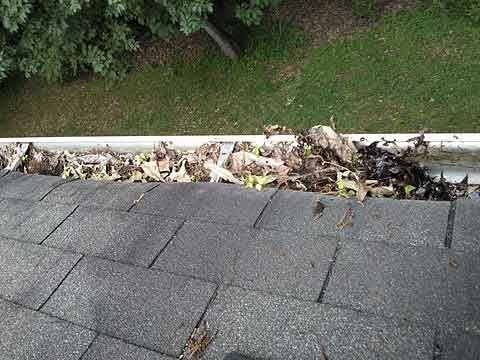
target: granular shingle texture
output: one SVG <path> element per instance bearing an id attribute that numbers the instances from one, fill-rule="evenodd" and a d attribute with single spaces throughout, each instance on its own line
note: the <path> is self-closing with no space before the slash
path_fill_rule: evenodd
<path id="1" fill-rule="evenodd" d="M 462 250 L 480 253 L 480 201 L 464 200 L 458 200 L 456 203 L 456 210 L 452 240 L 452 248 Z"/>
<path id="2" fill-rule="evenodd" d="M 151 183 L 147 184 L 139 183 L 134 183 L 106 182 L 86 180 L 79 180 L 70 182 L 58 187 L 46 196 L 44 200 L 53 203 L 60 203 L 73 204 L 85 206 L 93 206 L 112 209 L 123 210 L 128 210 L 148 191 L 157 185 Z"/>
<path id="3" fill-rule="evenodd" d="M 160 351 L 173 356 L 178 356 L 213 294 L 215 288 L 212 284 L 189 278 L 147 270 L 100 259 L 84 258 L 75 268 L 43 308 L 45 312 L 70 321 L 151 349 Z"/>
<path id="4" fill-rule="evenodd" d="M 10 172 L 0 177 L 0 198 L 12 198 L 37 201 L 40 200 L 56 187 L 66 182 L 66 181 L 59 177 L 39 175 L 25 175 L 19 172 Z"/>
<path id="5" fill-rule="evenodd" d="M 238 286 L 296 297 L 314 301 L 319 295 L 335 250 L 335 242 L 330 239 L 277 231 L 257 230 L 210 223 L 187 222 L 178 233 L 175 238 L 154 264 L 155 268 L 225 284 L 233 284 Z"/>
<path id="6" fill-rule="evenodd" d="M 351 307 L 359 310 L 391 317 L 403 318 L 440 327 L 443 332 L 461 332 L 480 326 L 480 263 L 476 254 L 461 253 L 446 249 L 435 249 L 423 247 L 391 245 L 380 243 L 366 243 L 346 244 L 340 249 L 326 293 L 325 302 L 331 304 Z"/>
<path id="7" fill-rule="evenodd" d="M 364 210 L 364 218 L 355 238 L 370 241 L 383 241 L 408 245 L 416 245 L 437 247 L 442 248 L 445 241 L 450 204 L 447 202 L 403 201 L 397 201 L 389 199 L 376 199 L 372 198 L 367 200 Z"/>
<path id="8" fill-rule="evenodd" d="M 173 360 L 174 358 L 163 356 L 153 351 L 130 344 L 124 342 L 107 336 L 101 335 L 96 339 L 88 351 L 82 359 L 85 360 L 102 360 L 106 359 L 125 360 Z"/>
<path id="9" fill-rule="evenodd" d="M 329 306 L 255 293 L 236 288 L 221 289 L 206 316 L 206 320 L 217 335 L 204 359 L 224 359 L 225 355 L 231 352 L 237 352 L 249 357 L 267 359 L 322 359 L 322 357 L 329 359 L 431 359 L 433 346 L 433 331 L 427 327 L 365 314 Z"/>
<path id="10" fill-rule="evenodd" d="M 265 210 L 258 225 L 261 228 L 303 233 L 311 233 L 318 236 L 332 236 L 342 238 L 351 235 L 352 226 L 348 225 L 343 227 L 336 225 L 341 223 L 344 218 L 346 213 L 352 209 L 353 219 L 359 216 L 362 211 L 354 201 L 311 193 L 296 192 L 290 191 L 279 191 L 273 198 Z M 357 220 L 350 225 L 356 226 Z"/>
<path id="11" fill-rule="evenodd" d="M 207 347 L 204 359 L 233 360 L 357 360 L 361 359 L 396 360 L 417 359 L 440 360 L 479 360 L 480 299 L 479 205 L 472 200 L 453 203 L 369 199 L 362 205 L 351 199 L 298 192 L 269 190 L 261 192 L 227 184 L 151 184 L 78 181 L 63 183 L 59 178 L 35 177 L 9 173 L 0 179 L 0 360 L 176 360 L 188 346 L 188 353 Z M 214 341 L 188 341 L 195 328 L 200 325 Z"/>
<path id="12" fill-rule="evenodd" d="M 54 230 L 71 214 L 75 207 L 71 205 L 53 204 L 46 204 L 42 202 L 36 202 L 12 199 L 6 199 L 0 202 L 0 235 L 14 239 L 38 244 L 45 240 L 48 235 Z"/>
<path id="13" fill-rule="evenodd" d="M 0 317 L 1 321 L 0 332 L 0 358 L 7 360 L 46 359 L 51 360 L 79 360 L 82 354 L 87 348 L 95 336 L 94 332 L 72 324 L 50 317 L 46 315 L 23 308 L 2 300 L 0 300 Z"/>
<path id="14" fill-rule="evenodd" d="M 133 211 L 143 213 L 177 217 L 188 219 L 197 219 L 228 224 L 253 225 L 275 191 L 270 189 L 260 192 L 253 189 L 249 190 L 239 186 L 223 184 L 205 183 L 188 183 L 186 184 L 163 184 L 150 192 L 134 207 Z"/>
<path id="15" fill-rule="evenodd" d="M 36 309 L 42 305 L 54 291 L 71 269 L 81 257 L 81 255 L 72 253 L 66 253 L 59 250 L 28 244 L 6 239 L 0 236 L 0 262 L 1 266 L 0 277 L 0 297 L 26 306 L 32 308 Z"/>
<path id="16" fill-rule="evenodd" d="M 53 246 L 86 254 L 95 255 L 122 262 L 132 263 L 143 266 L 148 266 L 167 243 L 181 224 L 181 220 L 162 218 L 163 217 L 136 214 L 118 211 L 90 208 L 79 208 L 44 242 L 48 246 Z"/>

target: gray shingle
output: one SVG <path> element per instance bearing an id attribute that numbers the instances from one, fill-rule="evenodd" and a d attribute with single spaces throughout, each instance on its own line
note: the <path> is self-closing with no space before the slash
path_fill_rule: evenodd
<path id="1" fill-rule="evenodd" d="M 431 359 L 433 346 L 433 330 L 406 322 L 374 316 L 320 304 L 261 294 L 236 288 L 221 289 L 218 295 L 206 314 L 206 320 L 214 332 L 218 331 L 216 338 L 211 344 L 204 358 L 210 360 L 214 359 L 223 360 L 225 355 L 231 352 L 237 352 L 247 357 L 284 360 L 293 359 L 322 359 L 322 352 L 330 359 L 386 359 L 391 360 L 410 359 Z"/>
<path id="2" fill-rule="evenodd" d="M 456 203 L 456 210 L 452 243 L 452 248 L 463 250 L 480 252 L 480 201 L 464 200 L 458 200 Z"/>
<path id="3" fill-rule="evenodd" d="M 46 204 L 42 202 L 36 202 L 13 199 L 6 199 L 0 202 L 0 232 L 3 236 L 28 242 L 36 243 L 40 243 L 74 210 L 74 206 L 57 204 Z"/>
<path id="4" fill-rule="evenodd" d="M 66 182 L 66 181 L 59 177 L 39 175 L 28 175 L 18 172 L 10 172 L 4 176 L 0 177 L 0 197 L 21 199 L 28 200 L 40 200 L 54 188 L 59 185 Z"/>
<path id="5" fill-rule="evenodd" d="M 2 320 L 0 328 L 0 358 L 7 360 L 32 360 L 36 359 L 61 360 L 78 360 L 95 336 L 94 332 L 82 328 L 54 318 L 12 304 L 5 301 L 0 300 L 0 317 Z"/>
<path id="6" fill-rule="evenodd" d="M 258 225 L 261 228 L 303 233 L 311 233 L 317 235 L 325 235 L 338 237 L 342 238 L 351 234 L 352 228 L 348 226 L 342 229 L 338 229 L 337 225 L 342 219 L 349 208 L 354 209 L 354 225 L 357 221 L 356 217 L 361 210 L 353 201 L 340 198 L 309 193 L 289 191 L 279 191 L 266 208 Z M 324 208 L 320 217 L 315 213 L 315 209 L 320 201 Z"/>
<path id="7" fill-rule="evenodd" d="M 239 286 L 292 296 L 310 300 L 317 300 L 335 249 L 335 242 L 323 238 L 284 232 L 248 229 L 244 227 L 193 222 L 187 222 L 155 263 L 154 267 L 171 272 L 197 277 L 216 282 L 231 283 Z"/>
<path id="8" fill-rule="evenodd" d="M 444 333 L 463 331 L 469 328 L 480 328 L 480 263 L 477 255 L 451 251 L 452 250 L 410 246 L 405 247 L 380 243 L 350 243 L 343 246 L 339 252 L 330 280 L 325 299 L 327 303 L 351 307 L 361 310 L 388 316 L 399 317 L 439 326 Z"/>
<path id="9" fill-rule="evenodd" d="M 44 200 L 49 202 L 81 205 L 122 210 L 127 210 L 146 192 L 157 185 L 153 183 L 143 184 L 145 183 L 108 182 L 86 180 L 79 180 L 67 183 L 57 188 L 48 195 Z"/>
<path id="10" fill-rule="evenodd" d="M 405 201 L 401 201 L 389 199 L 377 199 L 371 198 L 366 202 L 365 209 L 365 216 L 361 225 L 355 234 L 355 238 L 370 241 L 381 241 L 394 242 L 405 244 L 425 246 L 425 245 L 442 248 L 444 247 L 450 204 L 449 202 Z"/>
<path id="11" fill-rule="evenodd" d="M 464 334 L 454 339 L 453 344 L 448 344 L 452 347 L 445 349 L 445 354 L 441 359 L 448 360 L 478 360 L 480 357 L 480 334 Z"/>
<path id="12" fill-rule="evenodd" d="M 336 245 L 334 241 L 326 238 L 284 232 L 260 230 L 256 232 L 253 242 L 241 254 L 236 264 L 236 274 L 233 284 L 242 287 L 261 290 L 283 295 L 314 301 L 318 298 L 330 264 L 334 254 Z"/>
<path id="13" fill-rule="evenodd" d="M 52 246 L 107 258 L 114 260 L 146 266 L 150 265 L 154 258 L 167 243 L 181 223 L 181 220 L 163 218 L 155 216 L 89 208 L 79 208 L 45 241 L 45 245 Z"/>
<path id="14" fill-rule="evenodd" d="M 175 237 L 165 250 L 159 257 L 153 266 L 158 269 L 189 276 L 195 276 L 209 281 L 229 283 L 233 280 L 235 273 L 235 264 L 243 248 L 248 247 L 252 240 L 254 230 L 244 227 L 187 221 L 178 232 Z"/>
<path id="15" fill-rule="evenodd" d="M 62 280 L 80 258 L 79 254 L 65 253 L 59 250 L 46 248 L 36 245 L 22 243 L 0 237 L 0 296 L 5 299 L 36 309 L 41 305 L 56 288 Z"/>
<path id="16" fill-rule="evenodd" d="M 94 342 L 88 351 L 82 359 L 83 360 L 170 360 L 174 358 L 163 356 L 155 352 L 123 342 L 123 341 L 106 336 L 100 335 Z"/>
<path id="17" fill-rule="evenodd" d="M 106 260 L 84 257 L 46 304 L 43 311 L 73 322 L 154 350 L 160 351 L 169 355 L 178 356 L 200 317 L 214 291 L 215 285 L 192 279 L 116 263 Z"/>
<path id="18" fill-rule="evenodd" d="M 227 354 L 226 354 L 223 360 L 252 360 L 254 359 L 245 356 L 236 352 L 232 352 Z"/>
<path id="19" fill-rule="evenodd" d="M 204 183 L 175 183 L 171 184 L 162 184 L 145 195 L 144 199 L 135 206 L 133 211 L 137 212 L 192 219 L 193 218 L 227 224 L 253 225 L 275 190 L 269 189 L 261 192 L 230 184 Z"/>

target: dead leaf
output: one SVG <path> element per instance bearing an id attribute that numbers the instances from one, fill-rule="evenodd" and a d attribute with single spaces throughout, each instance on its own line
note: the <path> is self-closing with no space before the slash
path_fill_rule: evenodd
<path id="1" fill-rule="evenodd" d="M 145 182 L 144 178 L 144 174 L 142 172 L 138 171 L 133 171 L 129 179 L 132 182 L 136 182 L 140 181 Z"/>
<path id="2" fill-rule="evenodd" d="M 449 256 L 448 259 L 448 269 L 450 272 L 454 271 L 458 268 L 458 264 L 454 257 L 453 256 Z"/>
<path id="3" fill-rule="evenodd" d="M 174 167 L 172 171 L 168 177 L 167 177 L 170 181 L 183 182 L 191 182 L 191 178 L 188 174 L 186 168 L 186 159 L 182 159 L 177 169 Z"/>
<path id="4" fill-rule="evenodd" d="M 336 228 L 339 229 L 343 229 L 346 227 L 351 227 L 353 224 L 354 211 L 353 208 L 349 207 L 345 212 L 340 221 L 336 224 Z"/>
<path id="5" fill-rule="evenodd" d="M 156 160 L 151 160 L 147 162 L 146 162 L 141 165 L 141 167 L 146 177 L 149 177 L 154 180 L 159 181 L 163 181 L 166 175 L 161 173 Z"/>
<path id="6" fill-rule="evenodd" d="M 139 197 L 139 199 L 138 197 L 135 201 L 134 199 L 134 204 L 136 204 L 140 202 L 143 198 L 145 194 L 146 193 L 141 193 Z"/>
<path id="7" fill-rule="evenodd" d="M 370 190 L 370 187 L 365 184 L 364 182 L 360 181 L 358 184 L 357 199 L 358 201 L 363 203 L 367 195 Z"/>
<path id="8" fill-rule="evenodd" d="M 391 196 L 395 194 L 395 190 L 394 190 L 393 186 L 389 185 L 391 186 L 386 187 L 388 186 L 370 187 L 369 189 L 370 193 L 374 196 L 385 197 Z"/>
<path id="9" fill-rule="evenodd" d="M 210 176 L 211 177 L 217 176 L 226 181 L 236 184 L 243 184 L 243 182 L 235 177 L 229 170 L 222 168 L 218 166 L 212 161 L 206 161 L 204 164 L 205 168 L 211 171 Z"/>
<path id="10" fill-rule="evenodd" d="M 210 344 L 216 336 L 216 332 L 214 335 L 209 328 L 208 323 L 203 321 L 194 331 L 188 341 L 182 358 L 188 360 L 195 360 L 200 358 L 205 352 Z"/>
<path id="11" fill-rule="evenodd" d="M 310 129 L 306 135 L 308 142 L 313 146 L 318 146 L 324 149 L 334 152 L 336 155 L 342 162 L 349 163 L 352 161 L 353 156 L 357 151 L 355 145 L 347 138 L 339 134 L 333 129 L 327 126 L 317 126 Z"/>
<path id="12" fill-rule="evenodd" d="M 326 207 L 321 201 L 322 200 L 318 199 L 317 200 L 314 206 L 313 212 L 314 216 L 314 220 L 318 220 L 323 214 L 323 212 Z"/>

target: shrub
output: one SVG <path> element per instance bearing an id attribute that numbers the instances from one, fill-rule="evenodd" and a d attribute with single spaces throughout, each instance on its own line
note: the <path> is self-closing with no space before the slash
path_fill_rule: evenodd
<path id="1" fill-rule="evenodd" d="M 74 76 L 82 71 L 91 70 L 110 79 L 122 78 L 128 70 L 130 56 L 138 47 L 138 36 L 148 34 L 153 36 L 170 37 L 176 29 L 188 35 L 203 28 L 217 42 L 225 53 L 234 58 L 238 56 L 238 49 L 232 40 L 217 25 L 214 20 L 219 15 L 216 10 L 224 3 L 233 4 L 235 9 L 234 16 L 247 25 L 259 24 L 265 10 L 278 4 L 280 0 L 113 0 L 101 1 L 79 0 L 1 0 L 0 8 L 0 79 L 5 77 L 9 72 L 20 71 L 27 77 L 38 75 L 52 81 Z"/>

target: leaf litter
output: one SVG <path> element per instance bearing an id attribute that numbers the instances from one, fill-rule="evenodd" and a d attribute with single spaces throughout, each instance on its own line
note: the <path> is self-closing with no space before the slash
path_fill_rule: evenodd
<path id="1" fill-rule="evenodd" d="M 219 181 L 243 185 L 260 191 L 267 187 L 324 193 L 356 199 L 361 202 L 368 196 L 424 200 L 451 200 L 477 193 L 479 189 L 469 186 L 466 181 L 454 185 L 443 178 L 430 176 L 427 169 L 414 159 L 416 154 L 427 151 L 428 146 L 423 135 L 411 139 L 413 146 L 405 150 L 386 148 L 387 142 L 375 142 L 369 145 L 354 143 L 328 126 L 318 126 L 297 132 L 293 142 L 281 142 L 264 148 L 251 143 L 233 143 L 227 154 L 221 153 L 222 143 L 209 143 L 191 151 L 179 151 L 166 143 L 160 143 L 149 153 L 120 153 L 109 150 L 77 152 L 55 152 L 42 151 L 24 143 L 0 147 L 0 169 L 16 170 L 29 174 L 40 174 L 61 176 L 66 179 L 91 179 L 113 181 L 148 182 L 200 182 Z M 265 129 L 266 137 L 281 134 L 294 134 L 293 130 L 278 126 L 272 126 Z"/>

